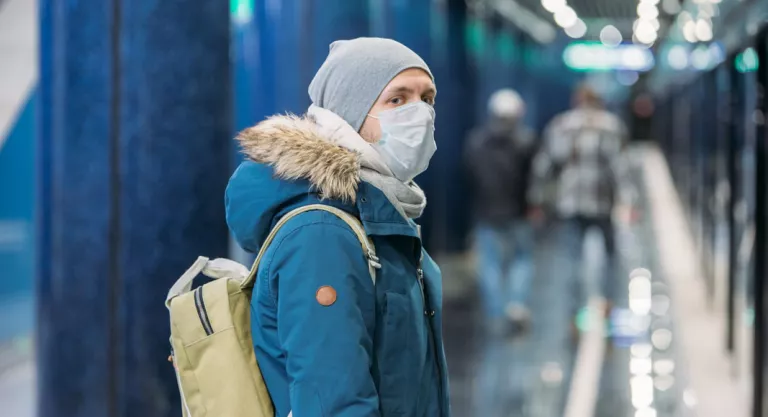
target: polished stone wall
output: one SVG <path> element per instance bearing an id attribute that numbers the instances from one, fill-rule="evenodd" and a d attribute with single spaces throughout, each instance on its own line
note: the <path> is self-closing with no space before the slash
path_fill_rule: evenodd
<path id="1" fill-rule="evenodd" d="M 38 267 L 39 322 L 38 339 L 40 416 L 94 417 L 115 416 L 170 416 L 179 414 L 175 382 L 168 358 L 168 317 L 164 305 L 165 292 L 198 255 L 227 256 L 228 238 L 222 196 L 230 170 L 232 123 L 229 8 L 226 2 L 210 0 L 86 0 L 61 2 L 49 0 L 40 3 L 41 32 L 40 133 L 38 156 L 40 226 Z"/>

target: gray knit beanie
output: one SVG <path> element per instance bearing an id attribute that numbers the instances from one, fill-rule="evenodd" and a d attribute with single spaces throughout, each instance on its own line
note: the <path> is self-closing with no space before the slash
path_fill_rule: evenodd
<path id="1" fill-rule="evenodd" d="M 308 91 L 313 104 L 333 112 L 350 124 L 355 130 L 359 131 L 369 111 L 383 90 L 393 78 L 406 69 L 417 68 L 423 69 L 433 78 L 432 74 L 427 65 L 417 54 L 399 42 L 390 39 L 376 38 L 359 38 L 351 40 L 344 40 L 332 42 L 328 56 L 310 84 Z"/>

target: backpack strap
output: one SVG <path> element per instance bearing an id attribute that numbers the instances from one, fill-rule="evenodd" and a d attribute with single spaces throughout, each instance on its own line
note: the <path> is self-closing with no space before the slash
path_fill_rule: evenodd
<path id="1" fill-rule="evenodd" d="M 367 259 L 369 272 L 374 285 L 376 285 L 376 270 L 381 268 L 373 243 L 368 237 L 359 219 L 352 215 L 340 209 L 331 206 L 320 204 L 311 204 L 294 209 L 282 217 L 271 231 L 263 243 L 247 277 L 242 281 L 241 288 L 245 289 L 252 287 L 260 264 L 269 246 L 281 228 L 286 223 L 293 218 L 303 213 L 311 211 L 323 211 L 328 212 L 338 217 L 346 223 L 350 227 L 357 237 L 361 245 L 364 255 Z"/>

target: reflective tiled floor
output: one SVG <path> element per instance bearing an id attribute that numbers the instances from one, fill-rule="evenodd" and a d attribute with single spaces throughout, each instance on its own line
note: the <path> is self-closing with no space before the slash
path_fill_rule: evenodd
<path id="1" fill-rule="evenodd" d="M 557 233 L 552 229 L 541 232 L 537 243 L 536 272 L 530 303 L 533 321 L 529 332 L 513 337 L 501 337 L 488 334 L 480 309 L 475 279 L 469 274 L 444 269 L 445 279 L 464 281 L 464 289 L 446 300 L 446 350 L 450 370 L 453 415 L 457 417 L 562 417 L 570 388 L 570 382 L 578 344 L 571 336 L 571 319 L 567 309 L 571 292 L 558 255 Z M 630 390 L 630 348 L 632 340 L 607 337 L 602 363 L 597 370 L 599 383 L 594 411 L 595 417 L 621 417 L 634 415 Z M 653 254 L 654 238 L 645 219 L 631 226 L 617 226 L 617 240 L 622 266 L 617 279 L 621 288 L 627 289 L 628 270 L 638 267 L 655 268 Z M 602 248 L 599 235 L 588 235 L 585 250 L 584 277 L 589 293 L 595 295 L 596 281 L 602 261 Z M 617 301 L 616 311 L 628 313 L 625 290 Z"/>
<path id="2" fill-rule="evenodd" d="M 558 264 L 552 261 L 554 250 L 553 232 L 541 235 L 537 257 L 537 272 L 534 280 L 531 297 L 532 322 L 529 331 L 523 334 L 499 336 L 489 332 L 480 310 L 480 301 L 472 277 L 456 277 L 445 271 L 446 279 L 462 279 L 467 281 L 464 297 L 447 301 L 445 326 L 446 352 L 450 369 L 453 414 L 457 417 L 494 416 L 511 416 L 550 417 L 561 416 L 576 346 L 571 337 L 567 298 L 570 293 L 567 282 L 554 269 Z"/>

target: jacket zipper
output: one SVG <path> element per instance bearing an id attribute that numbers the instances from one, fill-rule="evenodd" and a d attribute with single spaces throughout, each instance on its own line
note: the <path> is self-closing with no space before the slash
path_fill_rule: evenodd
<path id="1" fill-rule="evenodd" d="M 428 316 L 428 311 L 429 311 L 426 299 L 424 281 L 424 274 L 423 270 L 420 266 L 417 270 L 417 277 L 418 283 L 420 287 L 423 304 L 424 308 L 424 312 L 425 316 Z"/>
<path id="2" fill-rule="evenodd" d="M 199 318 L 206 333 L 206 335 L 210 335 L 214 333 L 211 323 L 208 316 L 203 297 L 202 290 L 203 287 L 200 287 L 195 290 L 194 297 L 195 305 Z"/>

